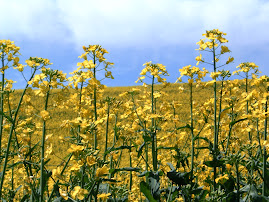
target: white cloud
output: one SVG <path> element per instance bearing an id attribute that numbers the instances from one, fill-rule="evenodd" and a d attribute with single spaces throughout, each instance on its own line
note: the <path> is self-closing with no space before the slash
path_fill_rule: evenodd
<path id="1" fill-rule="evenodd" d="M 262 45 L 269 42 L 269 2 L 256 0 L 228 0 L 224 1 L 206 0 L 201 1 L 189 0 L 103 0 L 96 1 L 92 0 L 26 0 L 22 1 L 16 0 L 0 0 L 1 9 L 1 13 L 5 20 L 0 20 L 1 32 L 1 36 L 9 38 L 20 35 L 34 40 L 71 42 L 75 44 L 75 48 L 80 50 L 82 45 L 95 44 L 100 43 L 105 49 L 107 46 L 130 47 L 138 46 L 142 49 L 146 46 L 180 45 L 187 45 L 196 43 L 202 36 L 200 35 L 208 29 L 218 28 L 227 33 L 227 38 L 237 45 Z"/>
<path id="2" fill-rule="evenodd" d="M 1 10 L 2 16 L 6 16 L 0 21 L 1 31 L 1 37 L 10 39 L 19 37 L 23 39 L 29 39 L 35 41 L 56 42 L 54 41 L 64 40 L 67 33 L 66 26 L 59 21 L 58 9 L 54 1 L 48 0 L 26 0 L 22 1 L 16 0 L 0 0 Z"/>

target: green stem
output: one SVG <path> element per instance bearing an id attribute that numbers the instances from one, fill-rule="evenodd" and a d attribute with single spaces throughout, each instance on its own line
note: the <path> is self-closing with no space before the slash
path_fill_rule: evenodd
<path id="1" fill-rule="evenodd" d="M 267 196 L 268 195 L 267 190 L 267 185 L 268 187 L 267 183 L 268 179 L 267 178 L 267 166 L 266 168 L 267 161 L 266 163 L 267 157 L 266 148 L 264 145 L 263 150 L 263 177 L 264 181 L 263 179 L 262 190 L 262 194 L 263 196 Z M 268 97 L 266 97 L 265 110 L 266 118 L 265 116 L 264 127 L 264 141 L 268 140 L 267 139 L 267 114 L 266 114 L 268 110 Z"/>
<path id="2" fill-rule="evenodd" d="M 105 149 L 104 154 L 105 152 L 104 158 L 104 162 L 106 159 L 106 155 L 108 144 L 108 136 L 109 122 L 110 108 L 110 99 L 108 96 L 107 101 L 108 105 L 107 110 L 107 116 L 106 127 L 105 142 Z"/>
<path id="3" fill-rule="evenodd" d="M 237 202 L 241 201 L 240 200 L 240 189 L 239 176 L 240 178 L 239 174 L 238 163 L 240 162 L 236 161 L 235 168 L 236 166 L 236 181 L 237 187 L 236 185 L 237 193 Z"/>
<path id="4" fill-rule="evenodd" d="M 191 178 L 189 179 L 193 180 L 193 176 L 194 164 L 194 139 L 193 124 L 193 86 L 191 82 L 190 84 L 190 114 L 191 118 L 190 122 L 191 126 Z M 192 182 L 191 180 L 191 185 L 193 185 Z"/>
<path id="5" fill-rule="evenodd" d="M 131 168 L 132 166 L 132 161 L 131 150 L 132 142 L 131 144 L 131 140 L 130 138 L 130 142 L 129 157 L 129 164 Z M 130 171 L 130 176 L 129 189 L 131 192 L 132 188 L 132 171 Z"/>
<path id="6" fill-rule="evenodd" d="M 153 117 L 152 119 L 152 131 L 151 129 L 152 135 L 151 133 L 152 139 L 152 153 L 153 167 L 154 171 L 157 171 L 157 149 L 156 151 L 157 143 L 156 132 L 155 121 Z M 155 77 L 153 76 L 152 80 L 151 93 L 152 110 L 151 113 L 154 114 L 155 114 L 154 105 L 154 81 Z"/>
<path id="7" fill-rule="evenodd" d="M 44 164 L 45 148 L 45 144 L 46 128 L 46 120 L 43 120 L 43 127 L 42 134 L 41 151 L 41 164 L 40 169 L 41 173 L 40 178 L 40 200 L 41 202 L 43 201 L 43 197 L 45 186 L 45 177 L 46 179 L 44 168 Z M 46 94 L 46 96 L 44 110 L 47 110 L 48 105 L 48 101 L 50 92 L 50 85 L 49 88 Z"/>
<path id="8" fill-rule="evenodd" d="M 15 124 L 18 114 L 23 98 L 27 89 L 29 85 L 28 83 L 27 83 L 22 94 L 16 109 L 13 120 L 9 135 L 8 142 L 5 155 L 5 159 L 2 172 L 2 176 L 0 186 L 0 198 L 1 200 L 3 186 L 4 182 L 4 180 L 6 172 L 8 159 L 10 147 L 12 138 L 13 132 L 15 128 Z M 37 69 L 35 68 L 29 80 L 30 82 L 34 76 L 35 73 Z"/>
<path id="9" fill-rule="evenodd" d="M 219 134 L 220 130 L 220 126 L 221 114 L 222 106 L 222 102 L 223 90 L 224 82 L 222 79 L 221 88 L 220 94 L 219 107 L 219 114 L 217 124 L 217 134 Z M 218 138 L 217 141 L 218 143 Z"/>
<path id="10" fill-rule="evenodd" d="M 94 85 L 94 104 L 93 102 L 94 106 L 94 120 L 97 121 L 97 91 L 95 83 Z M 98 131 L 94 130 L 94 150 L 98 149 L 97 148 L 97 132 Z M 96 79 L 96 67 L 94 67 L 93 70 L 93 78 Z M 94 53 L 94 59 L 93 57 L 94 61 L 93 60 L 94 64 L 95 66 L 96 64 L 96 57 Z"/>
<path id="11" fill-rule="evenodd" d="M 246 85 L 245 90 L 245 91 L 248 95 L 248 71 L 246 74 L 245 85 Z M 248 116 L 249 112 L 249 102 L 247 99 L 246 104 L 246 113 Z M 251 132 L 248 132 L 248 135 L 250 143 L 251 145 L 252 141 Z M 248 128 L 250 124 L 248 121 Z"/>
<path id="12" fill-rule="evenodd" d="M 79 98 L 79 108 L 78 115 L 79 117 L 81 112 L 82 98 L 82 92 L 83 86 L 83 82 L 82 80 L 81 84 Z M 80 134 L 81 128 L 80 130 L 80 125 L 78 125 L 78 128 L 77 141 L 78 144 L 81 143 L 81 138 Z"/>
<path id="13" fill-rule="evenodd" d="M 215 80 L 214 85 L 214 139 L 213 152 L 214 150 L 213 156 L 213 160 L 216 160 L 217 144 L 218 137 L 217 130 L 217 99 L 217 85 Z M 213 185 L 213 191 L 217 190 L 216 189 L 216 182 L 215 182 L 217 174 L 216 171 L 216 166 L 214 166 L 214 170 Z M 215 52 L 215 44 L 213 40 L 213 53 L 214 69 L 214 73 L 216 73 L 216 69 Z"/>
<path id="14" fill-rule="evenodd" d="M 5 75 L 3 71 L 2 76 L 1 91 L 1 98 L 0 107 L 0 111 L 3 112 L 4 96 L 4 81 Z M 0 116 L 0 157 L 1 158 L 2 140 L 3 124 L 3 118 L 4 118 L 2 114 Z M 1 60 L 2 58 L 2 69 L 4 66 L 4 53 L 2 50 Z M 0 164 L 2 161 L 2 159 L 1 159 L 0 160 Z"/>

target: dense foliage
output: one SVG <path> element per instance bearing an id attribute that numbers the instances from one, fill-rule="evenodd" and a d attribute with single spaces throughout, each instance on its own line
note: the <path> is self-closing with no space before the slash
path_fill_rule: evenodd
<path id="1" fill-rule="evenodd" d="M 232 52 L 224 44 L 228 42 L 224 33 L 214 29 L 206 32 L 198 43 L 199 56 L 195 58 L 196 66 L 188 65 L 179 70 L 180 74 L 177 82 L 187 79 L 187 84 L 170 84 L 166 79 L 169 74 L 164 65 L 146 61 L 137 82 L 144 84 L 138 87 L 122 88 L 108 88 L 100 82 L 104 79 L 114 79 L 111 70 L 114 64 L 106 61 L 104 55 L 108 52 L 99 45 L 83 46 L 84 53 L 79 57 L 84 61 L 76 63 L 78 67 L 69 77 L 61 71 L 48 68 L 52 63 L 46 58 L 30 57 L 23 66 L 19 58 L 19 48 L 11 40 L 0 40 L 1 71 L 0 118 L 0 197 L 2 201 L 151 201 L 268 201 L 269 190 L 268 151 L 267 131 L 269 84 L 269 77 L 259 75 L 258 66 L 252 62 L 240 63 L 233 72 L 220 68 L 233 62 L 233 57 L 223 58 L 225 54 Z M 6 79 L 13 68 L 22 73 L 26 82 L 24 90 L 12 90 L 13 81 Z M 205 75 L 210 75 L 212 81 L 202 82 Z M 234 74 L 240 75 L 243 80 L 232 80 Z M 204 64 L 209 68 L 198 68 L 198 64 Z M 27 81 L 25 71 L 32 73 Z"/>

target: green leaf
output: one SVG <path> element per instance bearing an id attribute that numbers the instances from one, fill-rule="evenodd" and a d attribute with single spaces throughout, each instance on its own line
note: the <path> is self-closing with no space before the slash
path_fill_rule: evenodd
<path id="1" fill-rule="evenodd" d="M 218 159 L 210 161 L 206 161 L 203 163 L 209 167 L 219 167 L 223 166 L 224 162 L 223 160 L 216 160 Z"/>
<path id="2" fill-rule="evenodd" d="M 141 169 L 137 167 L 133 168 L 135 167 L 124 167 L 124 168 L 110 169 L 109 171 L 112 175 L 119 171 L 130 171 L 139 172 L 140 170 Z"/>
<path id="3" fill-rule="evenodd" d="M 138 177 L 149 176 L 150 171 L 143 171 L 142 173 L 138 175 Z"/>
<path id="4" fill-rule="evenodd" d="M 148 177 L 149 182 L 149 186 L 151 191 L 151 193 L 154 199 L 158 201 L 160 200 L 160 183 L 159 172 L 155 172 L 157 173 L 151 171 L 149 174 L 149 179 Z"/>
<path id="5" fill-rule="evenodd" d="M 173 171 L 174 170 L 167 172 L 167 176 L 171 181 L 180 186 L 182 185 L 186 185 L 190 183 L 191 182 L 190 177 L 190 173 L 188 172 L 182 172 L 184 173 Z"/>
<path id="6" fill-rule="evenodd" d="M 32 154 L 33 154 L 34 149 L 39 145 L 40 141 L 38 141 L 34 146 L 30 148 L 30 150 L 26 153 L 25 158 Z"/>
<path id="7" fill-rule="evenodd" d="M 221 110 L 221 113 L 232 108 L 233 107 L 228 107 L 226 108 Z"/>
<path id="8" fill-rule="evenodd" d="M 187 128 L 191 129 L 191 127 L 188 123 L 186 126 L 184 126 L 176 128 L 176 130 Z"/>
<path id="9" fill-rule="evenodd" d="M 249 192 L 247 196 L 242 200 L 246 201 L 248 198 L 250 201 L 257 202 L 264 202 L 268 201 L 269 198 L 267 197 L 266 197 L 259 195 L 257 190 L 255 186 L 256 185 L 251 184 L 253 185 L 246 186 L 245 189 L 246 190 L 250 191 Z"/>
<path id="10" fill-rule="evenodd" d="M 195 147 L 195 149 L 209 149 L 209 147 Z"/>
<path id="11" fill-rule="evenodd" d="M 145 145 L 145 142 L 143 143 L 142 144 L 139 148 L 138 153 L 138 158 L 141 156 L 143 149 Z"/>
<path id="12" fill-rule="evenodd" d="M 18 161 L 18 162 L 12 164 L 8 166 L 9 169 L 16 166 L 20 164 L 24 164 L 23 163 L 22 161 Z M 1 176 L 0 175 L 0 177 L 1 177 Z"/>
<path id="13" fill-rule="evenodd" d="M 246 118 L 242 118 L 244 119 L 240 119 L 235 121 L 230 122 L 230 126 L 232 126 L 239 122 L 246 120 L 248 119 Z"/>
<path id="14" fill-rule="evenodd" d="M 133 147 L 135 146 L 129 146 L 121 145 L 123 146 L 115 147 L 117 148 L 113 147 L 110 148 L 103 154 L 106 155 L 111 152 L 114 151 L 126 149 L 130 149 L 129 150 Z"/>
<path id="15" fill-rule="evenodd" d="M 149 201 L 150 202 L 157 202 L 157 200 L 155 200 L 151 194 L 151 192 L 149 186 L 146 182 L 142 181 L 141 183 L 140 181 L 140 191 L 146 196 Z"/>

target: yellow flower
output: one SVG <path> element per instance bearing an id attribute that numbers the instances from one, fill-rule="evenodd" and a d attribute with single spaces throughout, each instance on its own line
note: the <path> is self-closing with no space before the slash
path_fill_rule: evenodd
<path id="1" fill-rule="evenodd" d="M 211 73 L 210 77 L 214 80 L 222 73 L 220 72 L 211 72 Z"/>
<path id="2" fill-rule="evenodd" d="M 227 164 L 226 163 L 226 168 L 229 172 L 231 170 L 232 166 L 233 165 Z"/>
<path id="3" fill-rule="evenodd" d="M 102 199 L 100 200 L 104 201 L 108 199 L 108 197 L 112 194 L 110 193 L 105 194 L 107 193 L 101 193 L 103 194 L 99 194 L 97 195 L 98 199 Z"/>
<path id="4" fill-rule="evenodd" d="M 224 175 L 219 177 L 214 180 L 216 181 L 214 182 L 223 184 L 229 179 L 228 174 L 226 174 Z"/>
<path id="5" fill-rule="evenodd" d="M 68 200 L 68 196 L 67 191 L 64 191 L 60 188 L 59 190 L 61 197 L 65 199 L 66 200 Z"/>
<path id="6" fill-rule="evenodd" d="M 96 157 L 88 156 L 87 155 L 86 161 L 89 167 L 90 166 L 91 166 L 97 163 L 96 159 L 94 158 Z"/>
<path id="7" fill-rule="evenodd" d="M 232 62 L 233 60 L 234 62 L 234 58 L 233 57 L 229 57 L 227 61 L 226 60 L 226 64 L 228 64 Z"/>
<path id="8" fill-rule="evenodd" d="M 71 153 L 74 152 L 78 152 L 83 150 L 84 148 L 84 146 L 76 145 L 72 144 L 71 147 L 66 151 Z"/>
<path id="9" fill-rule="evenodd" d="M 80 186 L 76 186 L 71 194 L 71 195 L 73 199 L 78 198 L 79 200 L 83 200 L 86 194 L 88 194 L 88 191 L 86 189 L 82 189 Z"/>
<path id="10" fill-rule="evenodd" d="M 40 112 L 40 115 L 44 121 L 48 120 L 50 117 L 49 112 L 45 110 L 44 110 Z"/>
<path id="11" fill-rule="evenodd" d="M 203 62 L 201 53 L 199 57 L 198 55 L 195 59 L 197 61 L 196 65 L 198 65 L 200 61 Z"/>
<path id="12" fill-rule="evenodd" d="M 221 54 L 223 54 L 227 52 L 231 52 L 228 48 L 227 46 L 221 46 Z"/>
<path id="13" fill-rule="evenodd" d="M 103 168 L 97 168 L 96 173 L 96 177 L 100 177 L 105 175 L 108 174 L 109 170 L 106 166 L 101 167 Z"/>

